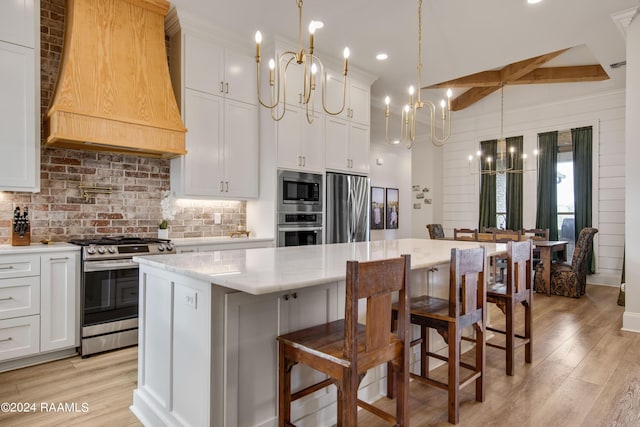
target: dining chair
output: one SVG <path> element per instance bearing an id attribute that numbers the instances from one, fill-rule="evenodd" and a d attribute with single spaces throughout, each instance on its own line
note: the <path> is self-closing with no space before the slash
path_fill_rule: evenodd
<path id="1" fill-rule="evenodd" d="M 462 228 L 454 228 L 454 240 L 462 240 L 477 241 L 478 239 L 478 230 L 476 229 Z"/>
<path id="2" fill-rule="evenodd" d="M 444 239 L 445 235 L 441 224 L 427 224 L 427 228 L 431 239 Z"/>
<path id="3" fill-rule="evenodd" d="M 524 229 L 524 228 L 521 230 L 521 234 L 532 240 L 549 240 L 549 230 L 548 228 L 542 229 L 537 228 L 529 229 Z"/>
<path id="4" fill-rule="evenodd" d="M 573 254 L 571 264 L 559 262 L 554 262 L 551 264 L 550 285 L 550 293 L 556 295 L 578 298 L 585 294 L 586 290 L 587 263 L 587 259 L 591 254 L 593 238 L 599 230 L 591 227 L 587 227 L 582 229 L 577 240 Z M 535 292 L 545 292 L 543 273 L 544 266 L 540 263 L 536 265 L 534 280 Z"/>
<path id="5" fill-rule="evenodd" d="M 532 245 L 529 240 L 520 242 L 512 241 L 507 243 L 506 281 L 487 285 L 487 302 L 496 304 L 505 316 L 505 325 L 504 329 L 487 326 L 488 330 L 505 335 L 505 345 L 500 345 L 488 340 L 486 345 L 504 350 L 506 354 L 506 375 L 514 376 L 514 361 L 515 349 L 523 345 L 525 346 L 525 363 L 532 363 L 532 307 L 533 291 L 531 280 Z M 524 334 L 515 333 L 515 312 L 518 302 L 524 306 Z"/>
<path id="6" fill-rule="evenodd" d="M 292 332 L 278 337 L 279 355 L 278 378 L 279 387 L 278 402 L 280 427 L 291 426 L 291 402 L 331 385 L 337 385 L 338 426 L 356 426 L 358 406 L 397 426 L 408 426 L 409 344 L 409 282 L 410 254 L 396 258 L 365 262 L 347 261 L 345 308 L 345 318 L 340 320 Z M 368 370 L 388 361 L 388 376 L 395 388 L 389 390 L 389 394 L 396 398 L 395 416 L 358 399 L 358 387 Z M 291 388 L 292 368 L 299 362 L 325 374 L 328 378 L 318 383 L 294 392 Z M 393 333 L 390 328 L 392 313 L 392 294 L 397 293 L 396 314 L 398 327 Z M 359 301 L 366 298 L 366 325 L 358 324 Z"/>
<path id="7" fill-rule="evenodd" d="M 416 380 L 448 391 L 448 421 L 453 424 L 457 424 L 459 420 L 460 389 L 475 382 L 475 401 L 483 402 L 485 398 L 485 335 L 486 317 L 485 278 L 486 254 L 484 246 L 479 248 L 465 249 L 455 248 L 451 250 L 449 289 L 448 298 L 440 298 L 428 295 L 413 297 L 410 301 L 410 323 L 420 327 L 420 338 L 410 342 L 412 346 L 420 344 L 420 374 L 410 374 Z M 448 368 L 447 383 L 434 378 L 430 372 L 430 358 L 446 361 Z M 447 356 L 441 355 L 430 348 L 429 329 L 435 329 L 443 338 L 447 346 Z M 461 340 L 472 341 L 475 345 L 475 358 L 472 364 L 461 361 Z M 463 330 L 471 325 L 475 333 L 474 337 L 463 337 Z M 394 303 L 392 319 L 402 316 L 401 308 Z M 463 380 L 460 367 L 470 372 Z M 393 384 L 387 383 L 392 388 Z"/>
<path id="8" fill-rule="evenodd" d="M 497 243 L 506 243 L 510 241 L 520 241 L 522 234 L 521 230 L 503 230 L 497 229 L 493 231 L 493 241 Z"/>
<path id="9" fill-rule="evenodd" d="M 521 230 L 514 231 L 512 230 L 494 229 L 492 233 L 493 235 L 493 242 L 498 243 L 507 243 L 511 241 L 521 241 Z M 496 257 L 492 260 L 493 270 L 493 278 L 492 283 L 504 282 L 504 274 L 506 267 L 507 263 L 506 258 L 502 257 Z M 499 272 L 499 274 L 496 278 L 496 272 Z"/>

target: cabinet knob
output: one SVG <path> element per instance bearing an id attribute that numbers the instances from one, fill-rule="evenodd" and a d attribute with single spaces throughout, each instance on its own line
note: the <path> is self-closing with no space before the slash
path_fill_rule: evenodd
<path id="1" fill-rule="evenodd" d="M 220 81 L 219 86 L 219 92 L 223 93 L 224 91 L 224 82 L 222 81 Z"/>
<path id="2" fill-rule="evenodd" d="M 0 342 L 5 342 L 12 341 L 12 337 L 8 337 L 8 338 L 0 340 Z"/>
<path id="3" fill-rule="evenodd" d="M 297 299 L 297 293 L 294 292 L 292 295 L 293 298 L 296 299 Z"/>
<path id="4" fill-rule="evenodd" d="M 289 295 L 287 294 L 286 293 L 283 297 L 284 300 L 287 301 L 289 300 Z"/>
<path id="5" fill-rule="evenodd" d="M 1 298 L 0 297 L 0 301 L 8 301 L 13 299 L 10 295 L 9 297 Z"/>
<path id="6" fill-rule="evenodd" d="M 229 84 L 227 81 L 225 84 L 225 94 L 228 94 L 229 92 Z"/>
<path id="7" fill-rule="evenodd" d="M 9 270 L 14 268 L 12 267 L 14 266 L 10 265 L 5 267 L 0 267 L 0 270 Z"/>
<path id="8" fill-rule="evenodd" d="M 229 182 L 227 181 L 225 181 L 225 192 L 228 192 L 229 190 Z"/>

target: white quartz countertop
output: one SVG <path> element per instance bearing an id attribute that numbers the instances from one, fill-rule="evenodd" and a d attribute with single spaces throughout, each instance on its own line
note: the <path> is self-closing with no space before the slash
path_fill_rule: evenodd
<path id="1" fill-rule="evenodd" d="M 421 269 L 450 262 L 451 248 L 470 248 L 482 245 L 486 247 L 488 255 L 502 254 L 506 252 L 506 244 L 418 239 L 397 239 L 365 242 L 272 248 L 263 248 L 169 255 L 137 256 L 132 259 L 141 264 L 180 274 L 217 285 L 256 295 L 266 294 L 302 288 L 346 279 L 346 260 L 366 261 L 397 257 L 403 254 L 411 254 L 411 269 Z"/>
<path id="2" fill-rule="evenodd" d="M 269 238 L 263 237 L 255 237 L 251 236 L 247 237 L 238 237 L 221 236 L 217 237 L 199 237 L 185 238 L 171 239 L 171 241 L 176 247 L 196 245 L 214 245 L 221 244 L 219 245 L 247 242 L 247 243 L 254 242 L 272 242 L 275 240 L 273 237 Z"/>
<path id="3" fill-rule="evenodd" d="M 16 255 L 34 253 L 46 253 L 68 251 L 80 251 L 80 246 L 62 242 L 57 242 L 48 244 L 36 243 L 25 246 L 14 246 L 7 244 L 0 245 L 0 255 Z"/>

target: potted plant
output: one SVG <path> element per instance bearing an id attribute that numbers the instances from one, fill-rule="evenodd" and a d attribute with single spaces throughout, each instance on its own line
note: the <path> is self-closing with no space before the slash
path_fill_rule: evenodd
<path id="1" fill-rule="evenodd" d="M 158 226 L 158 239 L 169 239 L 168 220 L 174 220 L 176 211 L 175 200 L 175 195 L 170 191 L 164 191 L 162 194 L 161 203 L 160 201 L 162 212 L 162 219 Z"/>

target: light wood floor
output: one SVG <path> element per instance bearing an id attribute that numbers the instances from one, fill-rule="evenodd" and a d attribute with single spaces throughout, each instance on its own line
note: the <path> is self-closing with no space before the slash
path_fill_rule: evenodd
<path id="1" fill-rule="evenodd" d="M 618 288 L 589 286 L 586 295 L 580 299 L 534 295 L 534 356 L 532 365 L 525 365 L 522 347 L 517 353 L 514 377 L 504 375 L 504 352 L 493 348 L 487 348 L 487 394 L 485 403 L 475 402 L 472 385 L 462 392 L 460 426 L 640 426 L 640 334 L 620 332 L 623 308 L 616 305 Z M 18 426 L 87 425 L 136 426 L 140 425 L 129 409 L 137 377 L 137 347 L 86 358 L 78 357 L 0 374 L 0 402 L 37 402 L 39 412 L 26 414 L 0 413 L 0 426 Z M 444 391 L 412 382 L 410 398 L 411 427 L 447 425 L 446 395 Z M 69 403 L 88 403 L 88 413 L 44 413 L 39 410 L 40 402 Z M 372 416 L 360 412 L 359 425 L 375 427 L 387 425 Z M 501 313 L 492 308 L 491 317 L 496 324 L 500 323 Z M 378 405 L 393 408 L 393 402 L 382 398 Z"/>

